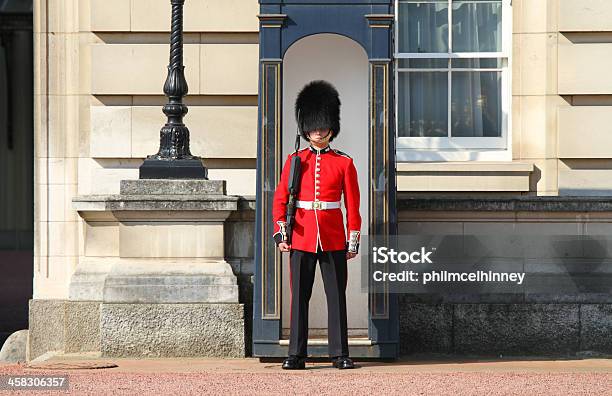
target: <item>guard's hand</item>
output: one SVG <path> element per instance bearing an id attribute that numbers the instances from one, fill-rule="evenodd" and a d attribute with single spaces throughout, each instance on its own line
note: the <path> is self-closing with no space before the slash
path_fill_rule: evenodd
<path id="1" fill-rule="evenodd" d="M 288 252 L 290 251 L 290 247 L 287 243 L 283 242 L 280 242 L 278 245 L 279 250 L 282 252 Z"/>
<path id="2" fill-rule="evenodd" d="M 349 260 L 355 257 L 356 257 L 357 253 L 347 252 L 346 255 L 346 259 Z"/>

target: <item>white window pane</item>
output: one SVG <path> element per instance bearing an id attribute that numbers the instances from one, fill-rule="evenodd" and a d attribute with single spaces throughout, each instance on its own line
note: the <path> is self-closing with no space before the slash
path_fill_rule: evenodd
<path id="1" fill-rule="evenodd" d="M 502 131 L 501 86 L 501 72 L 475 72 L 452 71 L 451 130 L 452 137 L 501 137 Z"/>
<path id="2" fill-rule="evenodd" d="M 454 1 L 452 15 L 452 47 L 453 52 L 502 52 L 502 5 L 501 1 L 493 2 L 482 2 Z"/>
<path id="3" fill-rule="evenodd" d="M 448 137 L 448 72 L 400 72 L 398 82 L 398 136 L 403 137 Z"/>
<path id="4" fill-rule="evenodd" d="M 399 3 L 399 36 L 398 46 L 400 52 L 421 53 L 448 53 L 449 48 L 448 41 L 448 3 L 444 2 L 431 2 L 427 3 Z"/>

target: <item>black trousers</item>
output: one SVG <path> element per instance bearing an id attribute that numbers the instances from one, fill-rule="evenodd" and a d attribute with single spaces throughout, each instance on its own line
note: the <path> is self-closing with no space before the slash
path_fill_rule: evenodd
<path id="1" fill-rule="evenodd" d="M 346 302 L 347 269 L 346 250 L 328 251 L 321 251 L 319 247 L 317 253 L 308 252 L 294 249 L 290 250 L 290 269 L 291 299 L 290 334 L 289 355 L 295 355 L 303 357 L 307 357 L 308 322 L 309 304 L 315 276 L 316 263 L 319 262 L 327 301 L 328 317 L 328 345 L 330 357 L 349 356 Z"/>

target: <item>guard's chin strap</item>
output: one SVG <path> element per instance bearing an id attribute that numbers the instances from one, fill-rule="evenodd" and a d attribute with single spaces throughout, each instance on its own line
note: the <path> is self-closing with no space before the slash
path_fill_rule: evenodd
<path id="1" fill-rule="evenodd" d="M 297 121 L 296 130 L 296 138 L 294 148 L 296 153 L 299 151 L 301 139 L 301 134 L 300 130 L 301 130 L 300 126 L 301 122 L 300 115 L 300 110 L 298 109 Z M 330 129 L 324 138 L 326 138 L 332 133 L 331 129 Z"/>
<path id="2" fill-rule="evenodd" d="M 300 136 L 299 132 L 296 136 L 295 143 L 295 147 L 294 145 L 295 151 L 297 153 L 300 147 Z"/>

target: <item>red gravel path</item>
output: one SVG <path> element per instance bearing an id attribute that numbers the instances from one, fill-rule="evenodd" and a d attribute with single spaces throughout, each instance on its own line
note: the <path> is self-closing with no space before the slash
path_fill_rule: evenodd
<path id="1" fill-rule="evenodd" d="M 73 394 L 80 395 L 145 395 L 161 394 L 165 395 L 238 394 L 293 394 L 409 395 L 612 395 L 612 372 L 574 370 L 559 372 L 555 369 L 550 372 L 516 371 L 502 372 L 494 367 L 492 371 L 483 366 L 476 370 L 446 370 L 442 372 L 424 372 L 425 367 L 421 366 L 415 370 L 410 365 L 401 367 L 403 372 L 398 372 L 397 366 L 391 367 L 393 372 L 373 371 L 364 366 L 360 369 L 339 371 L 321 363 L 304 371 L 282 371 L 272 364 L 259 363 L 261 369 L 267 367 L 271 372 L 235 372 L 241 368 L 230 370 L 206 370 L 199 372 L 177 372 L 138 370 L 134 372 L 125 372 L 120 369 L 80 370 L 31 370 L 19 365 L 0 366 L 0 375 L 13 374 L 26 374 L 69 375 L 70 391 L 36 391 L 29 394 L 41 395 Z M 0 394 L 28 394 L 25 392 L 0 392 Z"/>

